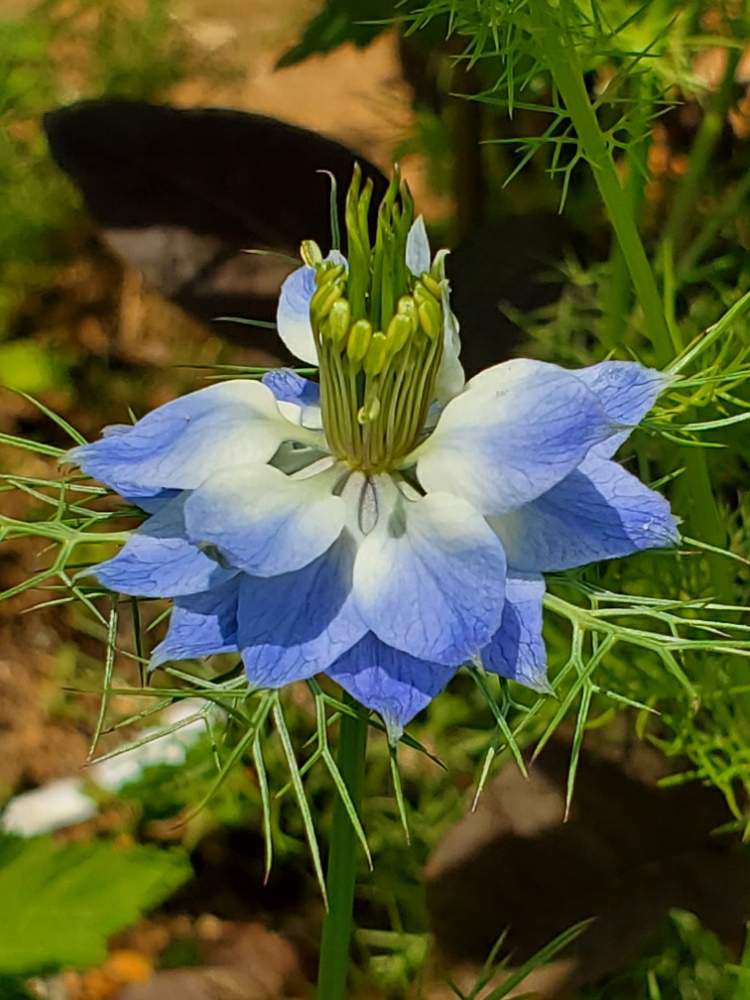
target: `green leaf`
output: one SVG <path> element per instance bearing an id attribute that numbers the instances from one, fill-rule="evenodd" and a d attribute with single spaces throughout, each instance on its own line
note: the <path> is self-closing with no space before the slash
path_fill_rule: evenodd
<path id="1" fill-rule="evenodd" d="M 190 878 L 192 870 L 184 852 L 145 846 L 121 849 L 105 842 L 59 844 L 50 838 L 26 839 L 3 837 L 0 844 L 0 975 L 38 972 L 63 966 L 83 967 L 98 964 L 106 958 L 107 940 L 111 935 L 135 922 L 140 915 L 165 899 Z"/>

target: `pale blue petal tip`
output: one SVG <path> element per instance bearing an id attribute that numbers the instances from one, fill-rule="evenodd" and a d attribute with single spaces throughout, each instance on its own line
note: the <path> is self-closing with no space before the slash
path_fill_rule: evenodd
<path id="1" fill-rule="evenodd" d="M 405 255 L 406 264 L 411 273 L 417 277 L 430 270 L 431 262 L 431 254 L 429 242 L 423 217 L 419 215 L 413 223 L 407 236 Z"/>

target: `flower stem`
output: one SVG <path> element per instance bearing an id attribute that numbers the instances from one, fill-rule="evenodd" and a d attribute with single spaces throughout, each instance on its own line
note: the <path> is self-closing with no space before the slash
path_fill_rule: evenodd
<path id="1" fill-rule="evenodd" d="M 353 907 L 357 861 L 357 837 L 342 799 L 338 796 L 334 810 L 326 883 L 328 899 L 328 910 L 323 927 L 318 975 L 317 1000 L 345 1000 L 347 976 L 350 963 L 350 947 L 353 923 Z M 357 715 L 342 714 L 341 719 L 337 763 L 355 809 L 359 808 L 363 789 L 368 725 L 367 719 L 353 700 L 347 698 L 347 703 Z"/>
<path id="2" fill-rule="evenodd" d="M 673 358 L 675 351 L 655 277 L 644 248 L 629 201 L 624 192 L 609 148 L 586 89 L 582 68 L 575 47 L 557 7 L 544 0 L 530 0 L 529 6 L 531 30 L 575 129 L 583 152 L 590 166 L 624 257 L 642 310 L 658 367 L 665 368 Z M 690 532 L 715 547 L 724 547 L 726 535 L 712 489 L 705 457 L 698 448 L 687 448 L 683 454 L 686 486 L 692 502 L 687 512 L 686 524 Z M 708 559 L 713 590 L 718 599 L 730 602 L 733 596 L 732 574 L 719 555 Z"/>

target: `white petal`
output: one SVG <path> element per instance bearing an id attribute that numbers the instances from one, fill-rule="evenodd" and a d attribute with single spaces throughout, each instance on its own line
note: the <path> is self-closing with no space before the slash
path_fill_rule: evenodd
<path id="1" fill-rule="evenodd" d="M 500 626 L 505 582 L 505 557 L 500 544 L 483 518 L 464 501 L 447 493 L 435 493 L 413 500 L 407 499 L 387 475 L 372 477 L 374 518 L 368 517 L 365 527 L 371 529 L 359 546 L 354 568 L 353 590 L 355 602 L 364 622 L 382 641 L 417 658 L 456 667 L 484 647 Z"/>
<path id="2" fill-rule="evenodd" d="M 270 389 L 256 381 L 234 380 L 213 385 L 176 399 L 152 411 L 135 424 L 69 452 L 69 460 L 79 465 L 86 473 L 107 483 L 126 496 L 150 496 L 164 489 L 194 489 L 219 469 L 269 460 L 282 442 L 295 439 L 311 445 L 323 438 L 314 431 L 295 426 L 284 418 Z"/>
<path id="3" fill-rule="evenodd" d="M 306 265 L 295 270 L 286 278 L 281 287 L 277 311 L 277 327 L 279 335 L 284 344 L 295 357 L 310 364 L 318 365 L 317 351 L 309 316 L 310 302 L 316 288 L 314 268 Z"/>
<path id="4" fill-rule="evenodd" d="M 318 358 L 309 313 L 311 299 L 316 287 L 315 280 L 315 268 L 307 266 L 302 266 L 291 273 L 282 284 L 277 311 L 277 327 L 280 338 L 294 356 L 307 363 L 318 366 Z M 325 259 L 331 263 L 348 265 L 346 259 L 339 251 L 331 251 Z"/>
<path id="5" fill-rule="evenodd" d="M 405 256 L 407 266 L 413 275 L 417 277 L 430 270 L 431 262 L 431 254 L 429 242 L 423 217 L 419 215 L 413 223 L 407 236 Z"/>
<path id="6" fill-rule="evenodd" d="M 256 576 L 272 576 L 301 569 L 327 550 L 340 534 L 344 524 L 346 509 L 343 500 L 331 492 L 338 473 L 329 467 L 326 471 L 303 479 L 293 478 L 270 466 L 256 466 L 235 470 L 225 470 L 212 477 L 189 497 L 185 506 L 185 518 L 188 535 L 197 544 L 215 546 L 228 564 Z"/>

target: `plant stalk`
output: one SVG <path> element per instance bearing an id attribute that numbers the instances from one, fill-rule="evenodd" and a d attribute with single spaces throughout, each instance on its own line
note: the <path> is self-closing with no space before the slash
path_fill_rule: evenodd
<path id="1" fill-rule="evenodd" d="M 334 809 L 326 882 L 328 909 L 323 927 L 318 973 L 317 1000 L 346 1000 L 347 975 L 349 971 L 358 844 L 356 834 L 341 798 L 337 797 Z M 368 727 L 367 718 L 353 700 L 347 698 L 347 704 L 356 711 L 356 715 L 342 714 L 341 719 L 337 763 L 355 809 L 359 809 L 363 791 Z"/>
<path id="2" fill-rule="evenodd" d="M 585 86 L 583 71 L 574 45 L 570 40 L 557 7 L 553 7 L 548 0 L 530 0 L 531 30 L 578 136 L 583 151 L 590 166 L 624 257 L 642 310 L 657 365 L 664 369 L 674 357 L 674 348 L 655 277 L 640 237 L 629 199 L 624 192 L 610 152 Z M 705 456 L 698 448 L 687 448 L 681 453 L 690 500 L 685 520 L 689 532 L 716 547 L 722 547 L 727 540 L 711 485 Z M 718 599 L 731 603 L 733 595 L 732 572 L 719 555 L 713 555 L 708 559 L 713 590 Z"/>

